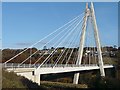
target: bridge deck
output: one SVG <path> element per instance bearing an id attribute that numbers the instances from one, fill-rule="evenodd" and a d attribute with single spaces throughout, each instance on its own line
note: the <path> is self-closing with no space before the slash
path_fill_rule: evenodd
<path id="1" fill-rule="evenodd" d="M 100 69 L 99 68 L 98 66 L 83 66 L 79 67 L 62 67 L 48 68 L 41 68 L 37 70 L 35 70 L 36 72 L 36 74 L 44 74 L 57 73 L 71 72 L 81 71 L 88 70 Z M 113 68 L 113 66 L 111 65 L 105 65 L 104 68 Z"/>
<path id="2" fill-rule="evenodd" d="M 33 68 L 7 68 L 8 71 L 13 71 L 17 73 L 30 72 L 35 71 L 35 74 L 47 74 L 58 73 L 71 72 L 81 71 L 88 70 L 92 70 L 99 69 L 99 67 L 97 66 L 82 66 L 76 67 L 78 66 L 74 67 L 54 67 L 56 68 L 48 67 L 43 67 L 39 69 Z M 104 68 L 113 68 L 113 65 L 104 65 Z"/>

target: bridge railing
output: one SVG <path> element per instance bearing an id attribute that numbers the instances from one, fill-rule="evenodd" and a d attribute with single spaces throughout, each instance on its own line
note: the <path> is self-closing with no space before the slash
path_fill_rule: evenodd
<path id="1" fill-rule="evenodd" d="M 19 63 L 8 63 L 2 66 L 5 68 L 36 68 L 40 66 L 40 64 L 34 64 L 36 65 L 30 64 L 24 64 L 20 65 Z M 85 66 L 83 67 L 90 66 L 99 66 L 96 64 L 87 64 L 83 65 L 85 64 L 80 65 L 72 64 L 66 64 L 68 65 L 64 64 L 58 64 L 54 67 L 78 67 Z M 54 64 L 45 64 L 40 67 L 42 68 L 44 68 L 47 67 L 45 68 L 49 67 L 47 68 L 52 67 L 53 69 L 54 65 Z"/>
<path id="2" fill-rule="evenodd" d="M 83 65 L 69 64 L 65 65 L 67 64 L 58 64 L 54 67 L 77 67 L 84 66 L 97 66 L 97 64 L 93 64 Z M 41 68 L 46 67 L 53 67 L 55 66 L 53 65 L 55 64 L 44 64 L 46 65 L 42 65 Z"/>
<path id="3" fill-rule="evenodd" d="M 40 66 L 40 64 L 34 64 L 36 65 L 30 64 L 24 64 L 20 65 L 19 63 L 8 63 L 4 65 L 1 65 L 5 68 L 36 68 Z M 68 65 L 64 64 L 58 64 L 54 67 L 82 67 L 95 66 L 99 66 L 96 64 L 84 64 L 80 65 L 72 64 L 66 64 Z M 48 68 L 52 67 L 53 69 L 54 65 L 55 64 L 45 64 L 40 67 L 42 68 Z M 110 64 L 105 64 L 105 66 L 109 65 Z"/>
<path id="4" fill-rule="evenodd" d="M 3 65 L 2 64 L 3 68 L 35 68 L 30 64 L 24 64 L 20 65 L 19 63 L 8 63 Z"/>

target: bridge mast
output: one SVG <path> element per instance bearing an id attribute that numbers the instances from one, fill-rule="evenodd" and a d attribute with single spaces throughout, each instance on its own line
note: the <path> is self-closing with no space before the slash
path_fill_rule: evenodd
<path id="1" fill-rule="evenodd" d="M 105 74 L 103 66 L 103 61 L 101 49 L 100 41 L 99 37 L 97 24 L 95 15 L 94 6 L 92 2 L 91 3 L 91 12 L 93 24 L 94 30 L 94 35 L 96 43 L 98 54 L 98 62 L 100 69 L 101 76 L 105 76 Z"/>
<path id="2" fill-rule="evenodd" d="M 87 24 L 88 16 L 91 15 L 92 17 L 93 24 L 94 30 L 94 35 L 97 48 L 98 54 L 98 61 L 100 69 L 101 76 L 105 76 L 105 74 L 103 66 L 103 60 L 102 55 L 100 42 L 99 38 L 98 29 L 96 21 L 95 13 L 93 4 L 91 1 L 91 6 L 90 10 L 88 7 L 88 3 L 86 3 L 85 17 L 84 20 L 82 31 L 80 42 L 80 44 L 78 54 L 78 58 L 76 64 L 77 65 L 81 65 L 82 56 L 83 56 L 84 43 L 85 39 L 85 35 Z M 80 73 L 75 73 L 73 81 L 74 84 L 78 84 L 79 74 Z"/>
<path id="3" fill-rule="evenodd" d="M 89 12 L 88 3 L 86 3 L 86 7 L 84 21 L 82 27 L 82 31 L 81 36 L 79 49 L 78 54 L 78 58 L 76 64 L 77 65 L 81 65 L 81 62 L 83 54 L 84 43 L 85 39 L 85 34 L 87 25 L 88 15 L 89 17 Z M 75 73 L 73 82 L 74 84 L 78 84 L 79 74 L 80 73 Z"/>

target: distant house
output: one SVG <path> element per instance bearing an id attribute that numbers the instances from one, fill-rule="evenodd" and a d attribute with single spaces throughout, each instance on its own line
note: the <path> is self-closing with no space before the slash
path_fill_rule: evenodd
<path id="1" fill-rule="evenodd" d="M 64 51 L 64 47 L 60 47 L 55 50 L 56 49 L 52 47 L 51 49 L 46 49 L 40 50 L 40 53 L 38 54 L 42 55 L 44 52 L 45 55 L 50 54 L 54 51 L 54 53 L 59 53 Z"/>
<path id="2" fill-rule="evenodd" d="M 42 55 L 42 54 L 46 55 L 52 53 L 50 52 L 53 52 L 48 49 L 43 49 L 45 50 L 41 50 L 39 54 Z"/>
<path id="3" fill-rule="evenodd" d="M 115 57 L 116 55 L 112 50 L 110 53 L 110 57 Z"/>

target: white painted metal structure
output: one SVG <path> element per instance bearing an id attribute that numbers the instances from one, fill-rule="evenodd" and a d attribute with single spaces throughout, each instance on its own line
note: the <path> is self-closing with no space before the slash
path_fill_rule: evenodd
<path id="1" fill-rule="evenodd" d="M 88 6 L 88 2 L 86 5 L 85 16 L 83 25 L 82 29 L 82 33 L 81 36 L 79 49 L 77 63 L 76 61 L 76 65 L 81 65 L 82 55 L 83 57 L 83 51 L 85 39 L 85 35 L 87 24 L 88 17 L 90 13 L 87 11 L 89 11 Z M 79 75 L 79 73 L 76 73 L 74 76 L 74 78 L 73 83 L 76 84 L 78 83 Z"/>
<path id="2" fill-rule="evenodd" d="M 39 84 L 40 86 L 40 75 L 43 74 L 60 73 L 71 72 L 75 72 L 73 83 L 78 85 L 79 73 L 77 72 L 81 71 L 88 70 L 100 69 L 101 76 L 105 76 L 104 68 L 113 68 L 113 65 L 103 65 L 103 60 L 101 50 L 100 40 L 99 38 L 98 29 L 96 21 L 95 13 L 93 3 L 91 3 L 91 8 L 88 7 L 88 2 L 86 5 L 85 13 L 80 14 L 85 16 L 82 17 L 82 19 L 80 19 L 80 15 L 75 18 L 66 24 L 59 28 L 55 31 L 47 36 L 41 40 L 40 40 L 26 49 L 25 49 L 13 57 L 8 60 L 4 63 L 4 67 L 7 68 L 8 71 L 13 71 L 19 75 L 25 76 L 27 78 Z M 53 46 L 55 47 L 48 55 L 44 60 L 42 63 L 38 63 L 41 59 L 42 58 L 44 57 L 45 53 L 44 53 L 40 56 L 38 60 L 36 60 L 34 64 L 31 64 L 32 59 L 31 58 L 32 56 L 36 54 L 39 50 L 36 51 L 32 53 L 31 49 L 30 52 L 30 56 L 29 56 L 19 64 L 15 63 L 12 63 L 11 65 L 10 61 L 14 60 L 20 55 L 35 45 L 40 43 L 42 41 L 47 38 L 49 38 L 50 35 L 52 35 L 55 34 L 55 36 L 46 43 L 44 44 L 46 45 L 56 38 L 57 38 L 57 41 L 53 43 L 55 44 Z M 92 23 L 94 30 L 94 36 L 96 44 L 97 50 L 98 51 L 93 51 L 91 52 L 94 52 L 91 57 L 96 56 L 96 52 L 98 53 L 98 63 L 93 64 L 93 63 L 91 64 L 89 59 L 89 63 L 84 63 L 84 65 L 82 65 L 82 61 L 84 49 L 85 40 L 87 25 L 89 17 L 93 18 L 92 19 Z M 64 48 L 60 54 L 53 63 L 48 63 L 53 56 L 56 52 L 58 48 L 61 43 L 64 43 L 65 40 L 68 41 L 70 40 L 69 44 L 65 50 Z M 78 44 L 79 50 L 78 48 L 77 55 L 75 54 L 74 53 L 75 57 L 74 63 L 69 63 L 70 59 L 72 55 L 75 50 L 74 49 L 78 46 L 73 45 L 72 46 L 70 37 L 71 38 L 74 33 L 75 35 L 75 39 L 73 36 L 72 41 L 72 42 L 74 45 L 77 41 Z M 85 55 L 89 54 L 89 58 L 90 56 L 91 51 L 89 51 L 87 51 L 87 53 Z M 25 64 L 26 60 L 27 61 L 30 60 L 30 64 Z M 80 33 L 80 26 L 82 30 Z M 58 38 L 59 35 L 63 35 L 61 36 Z M 82 22 L 82 27 L 81 25 Z M 64 27 L 65 29 L 62 28 Z M 79 41 L 76 40 L 78 39 Z M 78 43 L 79 42 L 80 40 L 80 43 Z M 57 47 L 56 45 L 57 42 Z M 66 29 L 65 27 L 66 25 Z M 81 36 L 80 34 L 81 32 Z M 79 37 L 80 35 L 80 39 Z M 96 59 L 95 57 L 95 61 Z M 61 59 L 61 63 L 60 61 Z M 56 33 L 57 32 L 59 33 Z"/>
<path id="3" fill-rule="evenodd" d="M 92 18 L 94 30 L 94 34 L 96 42 L 97 49 L 98 53 L 98 59 L 100 70 L 101 76 L 105 76 L 105 74 L 103 64 L 103 60 L 102 55 L 100 42 L 99 38 L 98 29 L 96 21 L 95 13 L 93 4 L 91 1 L 91 7 L 89 10 L 88 6 L 88 2 L 86 5 L 85 17 L 83 25 L 82 35 L 81 36 L 80 45 L 79 56 L 77 61 L 76 64 L 81 65 L 81 62 L 83 54 L 83 49 L 85 37 L 85 33 L 87 24 L 87 20 L 90 15 Z M 73 84 L 74 82 L 74 84 L 78 84 L 79 74 L 80 73 L 76 73 L 74 76 Z"/>

